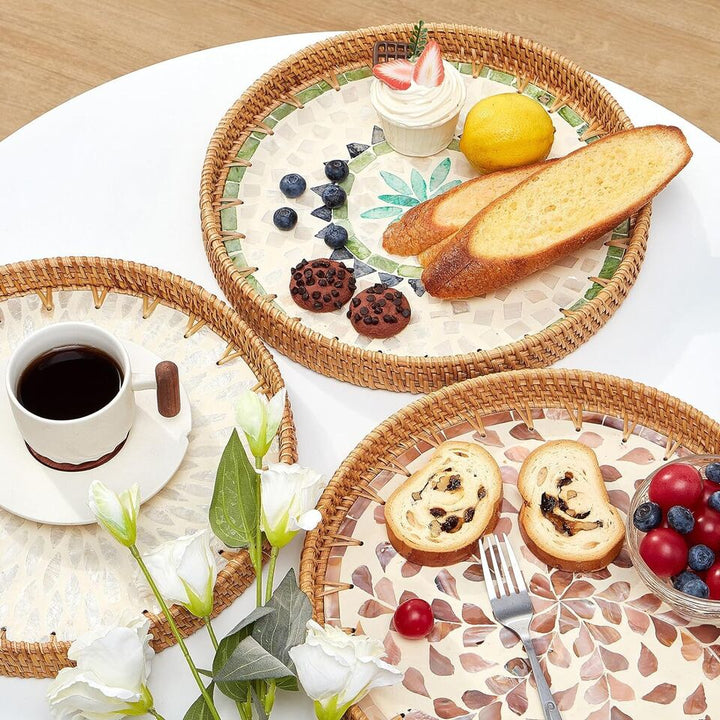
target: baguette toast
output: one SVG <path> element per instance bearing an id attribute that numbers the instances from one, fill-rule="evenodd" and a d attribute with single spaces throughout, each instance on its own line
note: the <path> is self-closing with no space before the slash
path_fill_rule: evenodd
<path id="1" fill-rule="evenodd" d="M 432 296 L 452 299 L 478 296 L 518 280 L 546 267 L 590 240 L 601 236 L 650 201 L 690 160 L 692 153 L 681 131 L 673 126 L 649 126 L 612 134 L 542 168 L 480 212 L 460 230 L 424 270 L 421 281 Z"/>
<path id="2" fill-rule="evenodd" d="M 568 440 L 547 442 L 534 450 L 525 460 L 519 474 L 518 485 L 523 501 L 519 516 L 521 534 L 532 553 L 548 565 L 569 571 L 592 571 L 606 567 L 620 552 L 625 538 L 624 523 L 617 509 L 611 505 L 595 453 L 583 444 Z"/>
<path id="3" fill-rule="evenodd" d="M 502 498 L 502 479 L 498 465 L 490 454 L 478 444 L 456 441 L 446 441 L 436 448 L 425 466 L 410 477 L 394 491 L 384 506 L 384 512 L 389 540 L 397 552 L 410 561 L 421 565 L 442 566 L 459 562 L 476 551 L 479 537 L 493 529 L 498 519 Z"/>
<path id="4" fill-rule="evenodd" d="M 434 198 L 425 201 L 408 210 L 399 220 L 388 226 L 383 235 L 383 248 L 393 254 L 402 256 L 417 255 L 422 251 L 458 231 L 478 212 L 494 200 L 507 192 L 541 168 L 546 163 L 537 163 L 529 166 L 496 172 L 471 179 Z"/>

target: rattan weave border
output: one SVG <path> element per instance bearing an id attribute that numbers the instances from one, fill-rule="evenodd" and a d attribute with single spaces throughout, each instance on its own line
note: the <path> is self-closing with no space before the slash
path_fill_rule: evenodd
<path id="1" fill-rule="evenodd" d="M 317 505 L 323 516 L 320 526 L 306 535 L 300 566 L 300 586 L 311 599 L 315 619 L 322 623 L 324 619 L 324 601 L 327 591 L 324 580 L 330 554 L 337 541 L 339 528 L 346 514 L 359 496 L 368 497 L 375 494 L 369 484 L 381 469 L 392 465 L 395 457 L 418 443 L 436 443 L 442 440 L 441 430 L 465 421 L 477 425 L 479 417 L 495 412 L 513 410 L 521 417 L 528 417 L 531 408 L 562 408 L 582 423 L 582 412 L 599 412 L 623 418 L 630 433 L 636 424 L 653 429 L 667 436 L 669 445 L 677 443 L 696 453 L 720 453 L 720 424 L 686 403 L 657 389 L 625 379 L 599 373 L 560 369 L 544 369 L 501 373 L 473 379 L 444 388 L 414 402 L 392 415 L 368 434 L 346 458 L 331 480 Z M 356 706 L 348 713 L 352 720 L 368 720 L 366 715 Z"/>
<path id="2" fill-rule="evenodd" d="M 638 213 L 622 260 L 615 273 L 595 298 L 544 330 L 490 351 L 430 358 L 397 355 L 368 351 L 322 336 L 272 305 L 273 295 L 263 295 L 243 280 L 250 270 L 236 267 L 225 249 L 220 222 L 220 201 L 229 167 L 243 141 L 278 104 L 291 101 L 294 93 L 322 79 L 337 87 L 336 74 L 371 62 L 375 41 L 404 41 L 412 28 L 401 24 L 362 29 L 336 36 L 313 45 L 285 59 L 258 79 L 226 113 L 210 141 L 202 173 L 200 197 L 202 226 L 206 251 L 213 271 L 225 295 L 260 336 L 285 355 L 322 374 L 362 386 L 397 391 L 428 392 L 460 380 L 501 371 L 546 366 L 567 355 L 592 336 L 607 321 L 627 295 L 638 274 L 645 253 L 651 210 L 649 203 Z M 448 59 L 470 62 L 478 73 L 484 64 L 511 73 L 545 88 L 578 110 L 599 134 L 632 128 L 630 120 L 605 88 L 571 61 L 533 41 L 515 35 L 465 25 L 429 24 L 430 33 L 439 41 Z"/>
<path id="3" fill-rule="evenodd" d="M 46 304 L 52 304 L 52 290 L 92 289 L 97 303 L 102 301 L 103 293 L 109 291 L 144 297 L 151 304 L 158 301 L 184 313 L 198 323 L 203 322 L 218 335 L 228 342 L 228 347 L 233 353 L 238 352 L 258 380 L 257 389 L 271 396 L 285 385 L 278 368 L 264 344 L 240 317 L 227 305 L 199 286 L 166 271 L 128 261 L 90 257 L 61 257 L 23 262 L 0 266 L 0 302 L 11 297 L 37 293 Z M 49 642 L 30 643 L 7 640 L 4 628 L 0 628 L 0 675 L 28 677 L 50 677 L 69 664 L 67 653 L 70 641 L 53 637 Z M 237 598 L 254 580 L 254 572 L 245 551 L 232 556 L 219 575 L 215 588 L 214 615 L 218 614 Z M 296 438 L 291 409 L 288 402 L 278 435 L 280 461 L 291 463 L 297 459 Z M 163 616 L 146 613 L 151 622 L 152 644 L 156 651 L 163 650 L 176 642 Z M 202 626 L 202 622 L 178 606 L 172 606 L 171 613 L 183 635 L 190 635 Z"/>

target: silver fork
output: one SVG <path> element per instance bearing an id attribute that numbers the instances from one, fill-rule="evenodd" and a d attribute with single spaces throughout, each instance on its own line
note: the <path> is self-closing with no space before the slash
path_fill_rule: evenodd
<path id="1" fill-rule="evenodd" d="M 530 622 L 533 616 L 532 604 L 518 562 L 505 534 L 501 537 L 512 569 L 512 575 L 501 546 L 496 535 L 485 536 L 480 547 L 480 555 L 486 587 L 495 619 L 518 636 L 522 642 L 529 659 L 542 705 L 545 720 L 562 720 L 561 716 L 536 656 L 529 630 Z M 486 547 L 491 559 L 494 576 L 494 580 L 489 567 L 485 551 Z"/>

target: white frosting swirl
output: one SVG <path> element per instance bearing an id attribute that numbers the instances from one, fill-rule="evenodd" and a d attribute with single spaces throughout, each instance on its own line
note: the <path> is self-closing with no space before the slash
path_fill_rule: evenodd
<path id="1" fill-rule="evenodd" d="M 466 88 L 461 75 L 455 67 L 444 61 L 444 80 L 439 86 L 429 87 L 411 82 L 411 86 L 405 90 L 395 90 L 376 78 L 372 84 L 370 93 L 373 106 L 380 115 L 399 125 L 415 128 L 440 125 L 459 112 L 466 98 Z"/>

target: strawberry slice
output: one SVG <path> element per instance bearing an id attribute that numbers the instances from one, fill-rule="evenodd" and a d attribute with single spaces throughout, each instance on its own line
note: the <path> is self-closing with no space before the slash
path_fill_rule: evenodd
<path id="1" fill-rule="evenodd" d="M 404 59 L 394 60 L 378 64 L 373 67 L 373 74 L 383 82 L 390 87 L 397 90 L 407 90 L 410 86 L 413 75 L 414 67 L 410 62 Z"/>
<path id="2" fill-rule="evenodd" d="M 415 83 L 425 86 L 432 87 L 438 86 L 443 82 L 444 76 L 444 68 L 442 62 L 442 56 L 440 47 L 435 40 L 430 40 L 415 64 L 412 78 Z"/>

